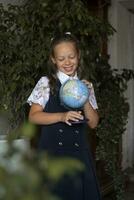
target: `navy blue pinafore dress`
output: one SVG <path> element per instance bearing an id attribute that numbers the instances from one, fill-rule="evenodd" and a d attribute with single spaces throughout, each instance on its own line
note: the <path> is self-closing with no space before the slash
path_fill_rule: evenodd
<path id="1" fill-rule="evenodd" d="M 72 126 L 67 125 L 67 124 L 62 122 L 58 122 L 50 125 L 42 125 L 41 135 L 39 139 L 38 149 L 40 150 L 47 151 L 52 153 L 56 156 L 65 156 L 80 160 L 85 166 L 85 170 L 82 171 L 76 179 L 74 180 L 67 178 L 63 178 L 61 182 L 58 186 L 55 191 L 57 196 L 59 196 L 61 200 L 100 200 L 101 198 L 97 180 L 94 167 L 91 153 L 89 149 L 89 145 L 86 140 L 86 135 L 85 128 L 86 124 L 83 123 L 79 124 L 72 124 Z M 59 96 L 59 91 L 61 84 L 58 80 L 57 85 L 56 95 L 52 95 L 51 93 L 48 101 L 45 107 L 45 112 L 53 113 L 60 112 L 64 112 L 69 111 L 61 104 Z"/>

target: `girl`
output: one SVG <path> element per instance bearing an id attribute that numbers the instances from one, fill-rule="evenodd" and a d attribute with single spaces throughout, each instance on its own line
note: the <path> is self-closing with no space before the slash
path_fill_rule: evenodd
<path id="1" fill-rule="evenodd" d="M 91 89 L 89 100 L 85 104 L 82 111 L 67 110 L 60 102 L 59 95 L 59 90 L 61 86 L 67 79 L 72 78 L 76 79 L 81 78 L 82 70 L 80 65 L 80 54 L 79 45 L 77 39 L 70 33 L 65 33 L 54 38 L 51 42 L 50 57 L 51 65 L 48 70 L 48 75 L 41 78 L 36 85 L 28 99 L 28 102 L 31 106 L 29 114 L 29 120 L 33 123 L 42 125 L 41 134 L 39 139 L 38 148 L 52 153 L 56 156 L 65 156 L 74 158 L 79 160 L 85 164 L 85 170 L 81 173 L 80 173 L 77 180 L 74 180 L 74 184 L 70 182 L 69 178 L 63 180 L 59 186 L 56 190 L 56 194 L 63 200 L 100 200 L 100 195 L 92 161 L 91 152 L 90 154 L 89 145 L 86 141 L 86 132 L 85 134 L 86 123 L 70 123 L 73 122 L 77 122 L 85 117 L 88 119 L 87 123 L 90 128 L 94 128 L 97 126 L 99 119 L 97 111 L 97 105 L 93 87 L 91 83 L 86 80 L 83 80 L 87 86 Z"/>

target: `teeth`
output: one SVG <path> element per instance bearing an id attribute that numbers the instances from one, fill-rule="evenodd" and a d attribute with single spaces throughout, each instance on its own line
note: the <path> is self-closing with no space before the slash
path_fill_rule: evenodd
<path id="1" fill-rule="evenodd" d="M 72 67 L 65 67 L 65 69 L 72 69 Z"/>
<path id="2" fill-rule="evenodd" d="M 69 67 L 65 67 L 65 69 L 72 69 Z"/>

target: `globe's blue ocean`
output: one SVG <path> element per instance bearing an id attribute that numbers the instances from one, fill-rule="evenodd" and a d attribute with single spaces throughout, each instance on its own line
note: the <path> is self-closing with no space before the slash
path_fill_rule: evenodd
<path id="1" fill-rule="evenodd" d="M 61 103 L 67 107 L 75 109 L 83 107 L 83 106 L 88 99 L 89 97 L 89 91 L 90 93 L 88 86 L 87 88 L 86 84 L 81 81 L 77 79 L 72 79 L 70 80 L 70 79 L 68 80 L 61 86 L 60 91 L 60 97 Z"/>

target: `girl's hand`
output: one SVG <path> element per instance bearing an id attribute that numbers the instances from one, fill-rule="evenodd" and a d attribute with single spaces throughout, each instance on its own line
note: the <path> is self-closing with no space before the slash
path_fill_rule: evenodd
<path id="1" fill-rule="evenodd" d="M 81 81 L 84 82 L 90 90 L 93 86 L 94 85 L 90 82 L 84 79 L 84 80 Z"/>
<path id="2" fill-rule="evenodd" d="M 72 121 L 76 122 L 83 119 L 83 114 L 82 116 L 81 111 L 67 111 L 69 112 L 62 113 L 62 117 L 61 121 L 66 123 L 67 124 L 71 126 L 72 125 L 71 122 Z"/>

